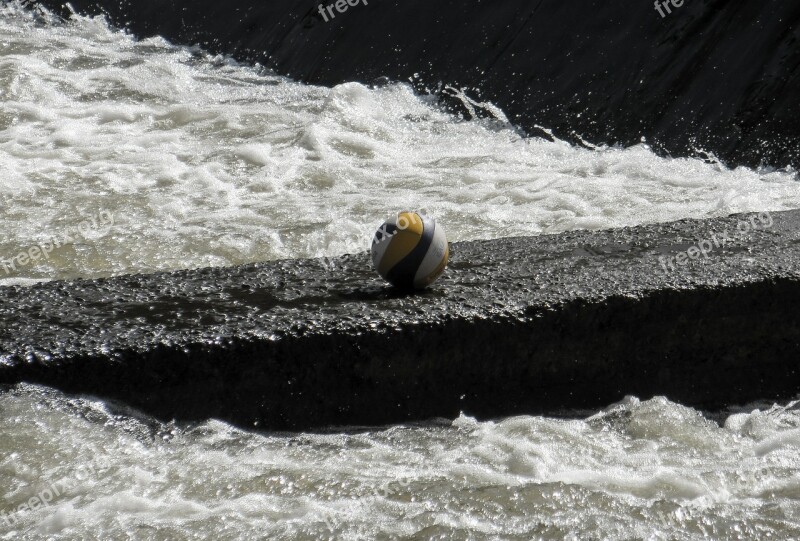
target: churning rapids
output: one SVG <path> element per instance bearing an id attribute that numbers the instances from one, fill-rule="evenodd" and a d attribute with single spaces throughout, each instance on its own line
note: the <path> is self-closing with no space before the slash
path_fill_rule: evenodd
<path id="1" fill-rule="evenodd" d="M 533 234 L 800 207 L 800 184 L 794 171 L 729 169 L 714 160 L 660 158 L 646 147 L 590 149 L 525 137 L 506 122 L 457 120 L 399 83 L 372 89 L 352 82 L 331 89 L 309 86 L 157 39 L 137 41 L 96 19 L 80 18 L 64 25 L 45 12 L 33 14 L 0 2 L 0 265 L 0 285 L 249 262 L 269 259 L 331 255 L 364 250 L 374 228 L 392 208 L 424 208 L 438 217 L 454 240 Z M 258 434 L 211 421 L 197 426 L 164 425 L 114 405 L 25 385 L 0 391 L 0 539 L 558 539 L 786 539 L 800 536 L 800 409 L 762 404 L 710 417 L 663 399 L 626 400 L 584 420 L 521 417 L 485 423 L 465 417 L 422 425 L 317 434 Z M 59 238 L 48 256 L 23 263 L 14 256 Z M 100 215 L 113 217 L 103 228 L 86 220 Z"/>

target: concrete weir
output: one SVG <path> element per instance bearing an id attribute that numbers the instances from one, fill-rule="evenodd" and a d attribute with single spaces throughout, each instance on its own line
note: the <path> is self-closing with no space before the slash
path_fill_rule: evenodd
<path id="1" fill-rule="evenodd" d="M 367 253 L 328 259 L 278 261 L 230 268 L 213 268 L 0 288 L 0 385 L 34 381 L 71 392 L 116 399 L 161 418 L 194 419 L 219 418 L 247 427 L 301 429 L 335 425 L 370 425 L 457 416 L 461 411 L 482 418 L 528 413 L 552 413 L 605 406 L 630 394 L 645 398 L 659 393 L 685 404 L 711 409 L 755 400 L 793 397 L 800 389 L 797 358 L 800 351 L 800 210 L 597 231 L 455 243 L 450 271 L 428 292 L 404 295 L 383 285 L 371 269 Z"/>
<path id="2" fill-rule="evenodd" d="M 436 93 L 447 107 L 467 118 L 493 113 L 478 102 L 489 101 L 502 109 L 510 121 L 530 134 L 549 137 L 549 133 L 575 143 L 636 145 L 644 138 L 659 153 L 678 156 L 714 154 L 729 165 L 800 167 L 800 55 L 796 44 L 800 38 L 800 4 L 784 0 L 716 0 L 684 2 L 620 1 L 508 0 L 502 1 L 358 0 L 230 0 L 69 0 L 37 0 L 58 13 L 104 14 L 111 23 L 139 37 L 160 35 L 180 45 L 198 44 L 209 52 L 229 54 L 242 61 L 259 62 L 281 74 L 309 83 L 331 85 L 347 82 L 411 81 L 418 90 Z M 337 4 L 347 10 L 323 9 Z"/>

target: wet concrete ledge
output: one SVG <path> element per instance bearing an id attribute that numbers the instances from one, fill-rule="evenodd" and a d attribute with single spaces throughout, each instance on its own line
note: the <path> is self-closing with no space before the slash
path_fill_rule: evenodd
<path id="1" fill-rule="evenodd" d="M 424 294 L 402 295 L 384 286 L 371 270 L 366 253 L 331 259 L 281 261 L 243 266 L 0 288 L 0 385 L 34 381 L 72 392 L 120 400 L 157 417 L 189 420 L 216 417 L 241 425 L 275 429 L 297 429 L 336 425 L 370 425 L 457 416 L 461 411 L 481 418 L 602 407 L 630 393 L 645 398 L 658 394 L 710 410 L 754 400 L 793 397 L 800 389 L 797 358 L 800 351 L 800 210 L 771 214 L 773 225 L 735 235 L 737 224 L 754 216 L 680 222 L 596 232 L 579 232 L 453 244 L 453 263 L 444 278 Z M 726 233 L 735 239 L 667 273 L 657 256 L 673 256 L 704 240 L 721 239 Z"/>
<path id="2" fill-rule="evenodd" d="M 437 92 L 451 109 L 469 117 L 482 111 L 439 85 L 465 89 L 477 101 L 488 100 L 500 107 L 512 122 L 533 135 L 547 135 L 539 126 L 552 130 L 558 137 L 580 144 L 583 139 L 599 144 L 637 145 L 643 136 L 660 154 L 695 155 L 700 150 L 714 153 L 730 165 L 800 166 L 800 4 L 783 0 L 712 0 L 685 2 L 660 15 L 651 0 L 604 1 L 522 0 L 485 1 L 373 0 L 359 2 L 326 22 L 318 7 L 334 4 L 334 0 L 86 0 L 69 1 L 82 14 L 104 13 L 112 23 L 141 37 L 161 35 L 180 45 L 200 44 L 206 51 L 229 54 L 242 61 L 257 62 L 301 81 L 325 85 L 354 81 L 369 83 L 381 80 L 413 81 L 416 87 Z M 64 0 L 36 0 L 67 16 Z"/>

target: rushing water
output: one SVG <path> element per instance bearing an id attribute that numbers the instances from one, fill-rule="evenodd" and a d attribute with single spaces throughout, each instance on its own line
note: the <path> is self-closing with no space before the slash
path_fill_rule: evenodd
<path id="1" fill-rule="evenodd" d="M 655 156 L 647 147 L 584 149 L 557 142 L 526 138 L 499 122 L 459 122 L 401 84 L 372 89 L 353 82 L 330 89 L 304 85 L 156 39 L 136 41 L 93 18 L 63 26 L 43 24 L 8 7 L 0 20 L 0 207 L 4 226 L 0 231 L 0 257 L 7 258 L 61 235 L 103 210 L 113 214 L 114 226 L 108 234 L 83 236 L 54 250 L 47 258 L 7 272 L 0 266 L 0 282 L 101 275 L 249 262 L 269 259 L 341 254 L 366 249 L 372 232 L 393 210 L 424 207 L 438 218 L 453 240 L 546 233 L 578 228 L 602 228 L 678 219 L 800 207 L 800 186 L 794 173 L 727 169 L 695 159 L 666 159 Z"/>
<path id="2" fill-rule="evenodd" d="M 694 411 L 660 398 L 642 402 L 632 399 L 582 421 L 520 416 L 496 422 L 478 422 L 466 416 L 436 425 L 395 427 L 358 433 L 263 435 L 241 431 L 214 420 L 191 428 L 164 425 L 115 410 L 98 401 L 66 398 L 51 391 L 25 386 L 0 397 L 0 474 L 6 494 L 2 504 L 7 511 L 37 496 L 50 500 L 47 506 L 15 513 L 13 528 L 0 521 L 0 532 L 10 532 L 7 539 L 74 539 L 122 537 L 121 531 L 141 539 L 163 540 L 189 538 L 232 539 L 576 539 L 786 539 L 800 534 L 800 412 L 791 405 L 730 415 L 721 427 Z"/>
<path id="3" fill-rule="evenodd" d="M 588 149 L 523 137 L 504 122 L 459 122 L 401 84 L 372 89 L 352 82 L 331 89 L 309 86 L 157 39 L 136 41 L 96 19 L 85 18 L 63 25 L 0 3 L 0 284 L 238 263 L 286 257 L 332 255 L 364 249 L 374 227 L 392 210 L 423 207 L 437 216 L 453 240 L 533 234 L 800 207 L 800 187 L 795 172 L 730 170 L 712 160 L 658 158 L 646 147 Z M 348 433 L 275 435 L 244 432 L 213 420 L 198 426 L 170 426 L 103 403 L 22 385 L 0 395 L 0 539 L 256 539 L 692 539 L 703 538 L 786 539 L 800 536 L 800 417 L 794 407 L 755 406 L 710 420 L 695 411 L 662 399 L 628 401 L 581 421 L 523 417 L 482 423 L 466 417 L 429 424 Z M 1 263 L 55 238 L 60 240 L 46 258 L 9 268 Z"/>

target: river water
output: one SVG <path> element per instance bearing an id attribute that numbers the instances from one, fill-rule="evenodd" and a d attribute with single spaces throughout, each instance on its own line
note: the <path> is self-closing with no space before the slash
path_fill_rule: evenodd
<path id="1" fill-rule="evenodd" d="M 394 210 L 420 207 L 435 215 L 453 240 L 541 234 L 581 228 L 600 228 L 800 207 L 800 186 L 796 172 L 726 168 L 714 159 L 677 159 L 657 157 L 647 146 L 586 148 L 525 137 L 505 121 L 459 121 L 400 83 L 373 89 L 353 82 L 329 89 L 304 85 L 262 70 L 157 39 L 137 41 L 97 19 L 81 18 L 63 25 L 44 12 L 26 14 L 13 2 L 0 9 L 0 285 L 338 254 L 366 250 L 374 228 Z M 582 421 L 528 416 L 482 423 L 465 416 L 418 425 L 312 434 L 269 434 L 246 432 L 213 420 L 197 426 L 165 425 L 121 407 L 25 384 L 0 393 L 0 539 L 327 539 L 788 539 L 800 536 L 800 416 L 794 404 L 755 404 L 710 416 L 660 398 L 644 401 L 631 397 L 603 412 L 586 412 Z M 22 263 L 17 255 L 49 244 L 48 256 Z"/>

